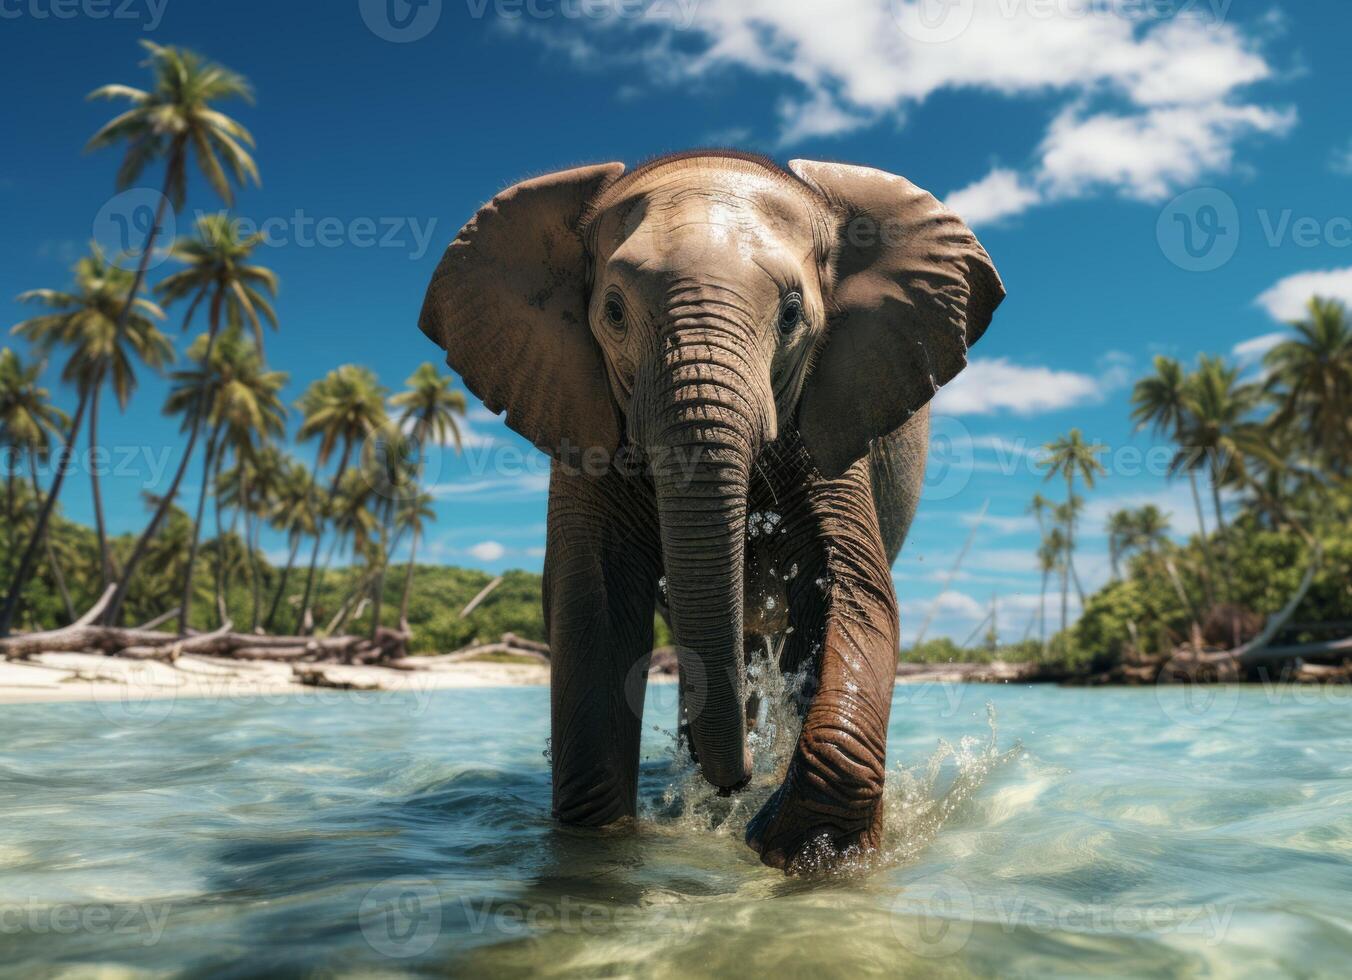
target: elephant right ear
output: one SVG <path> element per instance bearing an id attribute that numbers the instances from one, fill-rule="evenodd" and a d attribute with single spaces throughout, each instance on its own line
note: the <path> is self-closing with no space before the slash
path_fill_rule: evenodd
<path id="1" fill-rule="evenodd" d="M 578 453 L 600 449 L 613 456 L 620 442 L 620 420 L 609 389 L 603 356 L 591 333 L 587 312 L 589 257 L 577 227 L 590 200 L 625 171 L 622 163 L 610 163 L 555 173 L 523 182 L 498 194 L 476 214 L 448 247 L 428 287 L 420 317 L 421 330 L 446 350 L 448 364 L 492 412 L 506 411 L 506 424 L 555 459 L 575 459 Z"/>

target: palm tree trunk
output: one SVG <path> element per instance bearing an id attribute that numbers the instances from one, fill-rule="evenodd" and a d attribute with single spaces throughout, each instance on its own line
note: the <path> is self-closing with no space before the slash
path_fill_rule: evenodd
<path id="1" fill-rule="evenodd" d="M 13 556 L 17 553 L 14 539 L 17 532 L 16 509 L 17 450 L 16 448 L 8 462 L 6 481 L 6 538 L 7 552 L 5 556 L 5 570 L 7 578 Z M 40 494 L 35 494 L 34 504 L 35 510 L 41 498 Z"/>
<path id="2" fill-rule="evenodd" d="M 1046 628 L 1046 598 L 1049 570 L 1044 568 L 1042 573 L 1039 609 L 1038 613 L 1040 639 L 1044 657 L 1048 651 L 1048 640 Z"/>
<path id="3" fill-rule="evenodd" d="M 225 524 L 223 516 L 224 510 L 220 500 L 220 478 L 226 455 L 223 451 L 218 453 L 213 481 L 214 506 L 218 548 L 218 559 L 216 565 L 215 602 L 218 613 L 218 624 L 223 626 L 228 619 L 226 578 L 227 574 L 227 561 L 232 557 L 227 546 L 235 541 L 240 517 L 239 508 L 232 510 L 228 528 Z"/>
<path id="4" fill-rule="evenodd" d="M 388 564 L 383 554 L 372 586 L 372 620 L 370 632 L 370 639 L 375 642 L 380 626 L 383 613 L 383 602 L 385 587 L 386 572 Z"/>
<path id="5" fill-rule="evenodd" d="M 92 502 L 100 561 L 101 582 L 104 588 L 114 579 L 103 508 L 100 477 L 96 461 L 98 457 L 98 414 L 101 388 L 101 384 L 94 388 L 91 397 L 89 420 L 90 475 Z"/>
<path id="6" fill-rule="evenodd" d="M 1061 613 L 1062 623 L 1063 645 L 1065 642 L 1065 635 L 1068 628 L 1068 608 L 1070 573 L 1073 567 L 1075 519 L 1074 507 L 1075 499 L 1073 491 L 1073 471 L 1067 468 L 1067 506 L 1068 510 L 1066 524 L 1066 554 L 1064 566 L 1062 570 L 1062 608 Z"/>
<path id="7" fill-rule="evenodd" d="M 1231 620 L 1233 647 L 1237 648 L 1241 641 L 1238 611 L 1236 607 L 1237 599 L 1234 586 L 1233 569 L 1234 558 L 1229 528 L 1224 518 L 1220 489 L 1220 474 L 1214 471 L 1211 485 L 1213 504 L 1216 514 L 1218 531 L 1223 547 L 1223 558 L 1222 565 L 1225 570 L 1226 595 L 1227 601 L 1231 606 Z"/>
<path id="8" fill-rule="evenodd" d="M 261 616 L 261 579 L 262 571 L 259 553 L 259 530 L 260 522 L 251 506 L 245 513 L 246 559 L 249 570 L 251 594 L 251 630 L 256 632 Z"/>
<path id="9" fill-rule="evenodd" d="M 381 525 L 379 563 L 373 587 L 372 602 L 373 606 L 372 621 L 370 632 L 370 639 L 375 642 L 381 624 L 386 577 L 390 554 L 390 522 L 392 502 L 387 502 L 385 515 Z"/>
<path id="10" fill-rule="evenodd" d="M 1189 469 L 1188 473 L 1194 505 L 1199 526 L 1199 533 L 1203 555 L 1205 571 L 1204 582 L 1208 603 L 1213 606 L 1217 603 L 1214 584 L 1215 578 L 1214 562 L 1204 516 L 1204 511 L 1195 470 Z"/>
<path id="11" fill-rule="evenodd" d="M 192 535 L 187 562 L 185 569 L 179 620 L 179 635 L 185 635 L 190 627 L 190 621 L 194 592 L 195 563 L 199 552 L 202 525 L 208 491 L 212 481 L 212 472 L 217 453 L 221 427 L 217 425 L 208 438 L 202 474 L 202 480 L 192 530 Z"/>
<path id="12" fill-rule="evenodd" d="M 54 581 L 62 598 L 68 619 L 73 622 L 77 617 L 64 574 L 51 543 L 49 529 L 44 529 L 42 539 L 47 561 L 50 567 Z M 30 452 L 29 457 L 31 481 L 35 502 L 41 499 L 40 483 L 36 459 Z"/>
<path id="13" fill-rule="evenodd" d="M 153 539 L 158 533 L 172 506 L 191 459 L 202 428 L 202 422 L 206 412 L 207 392 L 205 386 L 199 397 L 184 455 L 167 492 L 161 500 L 150 522 L 138 540 L 124 568 L 115 593 L 103 620 L 106 625 L 116 625 L 131 582 Z M 219 330 L 223 294 L 218 292 L 213 298 L 207 347 L 202 359 L 202 364 L 209 367 Z"/>
<path id="14" fill-rule="evenodd" d="M 405 576 L 401 600 L 399 618 L 399 630 L 404 633 L 409 633 L 408 614 L 415 566 L 416 556 L 420 535 L 420 529 L 415 526 Z"/>
<path id="15" fill-rule="evenodd" d="M 90 400 L 90 391 L 87 385 L 81 392 L 71 427 L 70 434 L 62 448 L 52 486 L 40 511 L 32 533 L 12 581 L 0 615 L 0 639 L 9 635 L 25 581 L 31 573 L 39 547 L 44 538 L 68 471 L 70 461 Z"/>
<path id="16" fill-rule="evenodd" d="M 147 232 L 137 269 L 123 306 L 119 312 L 114 335 L 120 335 L 135 304 L 136 299 L 147 273 L 150 259 L 163 222 L 165 212 L 169 205 L 168 194 L 174 171 L 182 169 L 186 137 L 178 136 L 174 140 L 166 159 L 165 175 L 161 187 L 160 197 L 151 227 Z"/>
<path id="17" fill-rule="evenodd" d="M 301 538 L 297 535 L 293 535 L 289 555 L 281 576 L 279 585 L 263 624 L 263 628 L 265 632 L 271 631 L 274 620 L 286 591 L 287 584 L 295 563 L 301 544 Z"/>
<path id="18" fill-rule="evenodd" d="M 318 520 L 318 525 L 308 569 L 305 588 L 295 631 L 296 635 L 305 635 L 305 621 L 310 612 L 314 584 L 323 534 L 323 520 L 321 516 Z M 330 493 L 335 493 L 348 465 L 352 446 L 350 441 L 346 441 L 337 470 L 331 484 Z"/>

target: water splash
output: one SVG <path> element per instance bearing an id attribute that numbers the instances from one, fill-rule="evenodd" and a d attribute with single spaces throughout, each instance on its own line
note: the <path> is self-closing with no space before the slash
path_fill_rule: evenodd
<path id="1" fill-rule="evenodd" d="M 752 782 L 744 791 L 726 798 L 704 780 L 687 747 L 672 733 L 670 781 L 657 799 L 641 807 L 641 818 L 657 827 L 675 832 L 714 833 L 740 840 L 747 823 L 782 782 L 797 743 L 808 699 L 805 690 L 811 667 L 787 676 L 778 669 L 782 639 L 753 653 L 746 669 L 747 689 L 758 707 L 747 737 L 753 760 Z M 889 769 L 884 791 L 884 839 L 878 851 L 837 850 L 827 841 L 814 842 L 799 856 L 794 869 L 799 874 L 854 877 L 915 861 L 963 806 L 999 769 L 1024 751 L 1018 742 L 1001 751 L 995 707 L 988 701 L 986 736 L 967 735 L 954 744 L 942 738 L 933 753 L 916 765 L 898 761 Z"/>

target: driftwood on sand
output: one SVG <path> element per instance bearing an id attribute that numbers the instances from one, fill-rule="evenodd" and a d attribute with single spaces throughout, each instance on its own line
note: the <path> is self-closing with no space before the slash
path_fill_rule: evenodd
<path id="1" fill-rule="evenodd" d="M 480 657 L 507 654 L 536 660 L 543 664 L 550 663 L 550 652 L 547 644 L 506 633 L 498 641 L 468 646 L 448 654 L 440 655 L 406 657 L 390 660 L 384 666 L 405 670 L 427 669 L 467 661 Z"/>
<path id="2" fill-rule="evenodd" d="M 359 664 L 379 663 L 404 658 L 409 635 L 395 630 L 380 628 L 374 641 L 365 636 L 279 636 L 236 632 L 228 621 L 216 631 L 182 636 L 145 627 L 129 628 L 96 625 L 116 590 L 111 586 L 86 614 L 68 626 L 53 630 L 0 638 L 0 659 L 23 660 L 45 653 L 84 652 L 172 663 L 185 653 L 237 660 L 281 660 Z"/>

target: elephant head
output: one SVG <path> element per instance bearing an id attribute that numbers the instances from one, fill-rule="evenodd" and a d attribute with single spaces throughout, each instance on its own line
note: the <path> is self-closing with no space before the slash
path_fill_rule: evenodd
<path id="1" fill-rule="evenodd" d="M 798 160 L 786 171 L 761 158 L 726 152 L 697 152 L 659 159 L 627 174 L 619 162 L 570 170 L 518 183 L 485 205 L 448 248 L 429 288 L 420 321 L 423 331 L 447 350 L 449 364 L 492 411 L 505 411 L 508 425 L 560 461 L 609 460 L 626 442 L 647 454 L 656 494 L 671 623 L 684 674 L 698 673 L 705 697 L 690 731 L 704 774 L 716 786 L 732 788 L 748 779 L 741 661 L 746 503 L 750 468 L 784 426 L 795 426 L 821 475 L 835 478 L 866 454 L 870 441 L 893 432 L 960 371 L 1005 293 L 990 259 L 967 227 L 931 196 L 901 177 L 863 167 Z"/>

